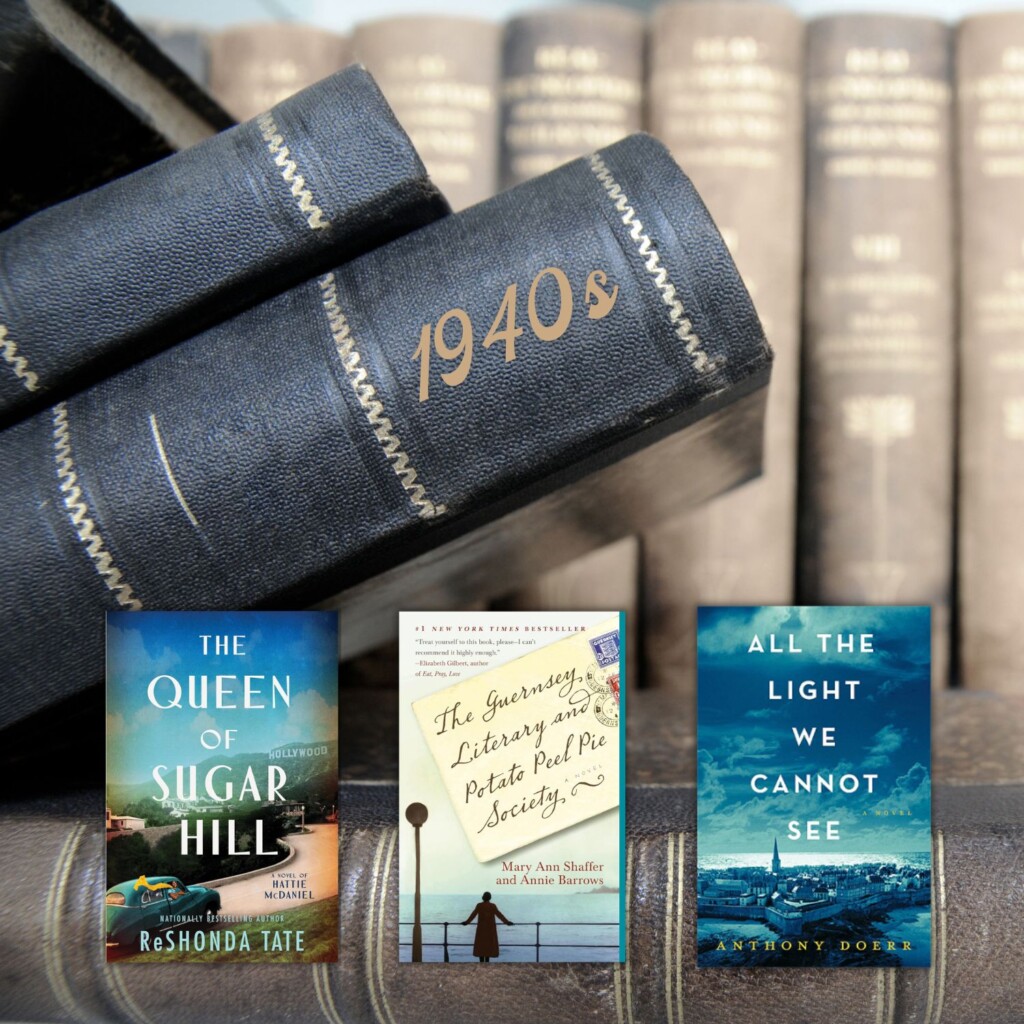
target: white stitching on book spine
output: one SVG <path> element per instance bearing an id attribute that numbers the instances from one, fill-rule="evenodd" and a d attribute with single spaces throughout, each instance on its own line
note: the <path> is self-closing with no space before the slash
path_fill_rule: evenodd
<path id="1" fill-rule="evenodd" d="M 28 361 L 26 357 L 18 354 L 17 343 L 8 335 L 8 328 L 4 325 L 0 325 L 0 355 L 28 391 L 37 391 L 39 387 L 38 374 L 28 369 Z"/>
<path id="2" fill-rule="evenodd" d="M 329 228 L 332 224 L 325 216 L 322 209 L 316 204 L 303 176 L 297 173 L 297 165 L 290 153 L 271 114 L 267 112 L 258 116 L 256 120 L 271 155 L 275 157 L 275 164 L 281 168 L 282 177 L 290 186 L 291 194 L 298 199 L 299 210 L 306 215 L 307 222 L 310 228 L 315 229 Z"/>
<path id="3" fill-rule="evenodd" d="M 726 362 L 722 355 L 712 360 L 702 348 L 702 341 L 696 334 L 673 284 L 669 279 L 667 269 L 662 265 L 660 256 L 649 235 L 643 232 L 643 226 L 628 198 L 601 157 L 596 153 L 589 156 L 590 168 L 622 216 L 622 223 L 630 228 L 630 236 L 637 245 L 637 252 L 644 260 L 645 266 L 669 311 L 669 315 L 677 336 L 684 344 L 695 370 L 705 373 L 718 368 Z"/>
<path id="4" fill-rule="evenodd" d="M 334 274 L 328 273 L 319 280 L 324 307 L 337 352 L 359 403 L 374 430 L 375 435 L 420 517 L 433 519 L 448 511 L 444 504 L 435 504 L 427 497 L 425 487 L 417 481 L 418 473 L 410 463 L 407 453 L 402 450 L 400 439 L 394 434 L 392 421 L 383 414 L 384 410 L 375 388 L 368 380 L 367 370 L 361 364 L 361 355 L 356 349 L 350 326 L 339 305 Z"/>
<path id="5" fill-rule="evenodd" d="M 52 411 L 55 462 L 59 488 L 63 495 L 63 502 L 78 538 L 82 542 L 98 573 L 106 585 L 113 593 L 119 605 L 130 610 L 142 610 L 143 604 L 134 594 L 130 585 L 124 581 L 122 573 L 114 564 L 111 554 L 107 551 L 102 537 L 90 515 L 77 480 L 69 433 L 66 402 L 61 402 L 54 407 Z"/>

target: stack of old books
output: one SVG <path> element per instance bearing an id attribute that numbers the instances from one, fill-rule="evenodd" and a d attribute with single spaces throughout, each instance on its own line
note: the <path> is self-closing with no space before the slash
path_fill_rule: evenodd
<path id="1" fill-rule="evenodd" d="M 497 26 L 365 25 L 354 53 L 376 71 L 454 206 L 453 213 L 369 74 L 359 66 L 305 77 L 296 69 L 237 125 L 109 3 L 95 0 L 4 0 L 0 7 L 0 120 L 13 144 L 0 201 L 0 515 L 6 557 L 0 572 L 0 762 L 14 785 L 0 810 L 8 839 L 0 852 L 3 1013 L 17 1020 L 419 1020 L 438 986 L 429 966 L 397 964 L 395 701 L 387 658 L 347 674 L 384 676 L 382 689 L 349 689 L 342 720 L 340 963 L 298 977 L 285 966 L 124 968 L 102 962 L 103 615 L 108 610 L 339 606 L 345 655 L 359 655 L 391 639 L 398 608 L 561 605 L 642 607 L 647 635 L 631 717 L 627 964 L 503 968 L 445 985 L 445 1017 L 454 1021 L 513 1019 L 514 1009 L 541 1020 L 786 1020 L 1015 1021 L 1024 995 L 1008 960 L 1024 905 L 1016 870 L 1024 843 L 1024 708 L 1019 697 L 944 691 L 937 702 L 933 967 L 928 971 L 695 971 L 692 611 L 698 601 L 791 602 L 796 548 L 797 390 L 803 219 L 803 27 L 789 11 L 767 5 L 685 3 L 656 13 L 650 69 L 652 126 L 686 162 L 726 236 L 660 142 L 631 132 L 641 126 L 644 22 L 628 11 L 572 9 L 515 20 L 504 36 L 505 149 L 462 151 L 454 129 L 498 133 Z M 951 542 L 920 517 L 950 516 L 951 475 L 894 503 L 889 490 L 932 467 L 927 440 L 942 434 L 943 360 L 925 351 L 919 313 L 891 306 L 905 292 L 934 313 L 924 271 L 901 268 L 908 250 L 875 225 L 854 232 L 853 259 L 900 271 L 854 272 L 827 227 L 875 203 L 860 173 L 839 174 L 824 156 L 810 164 L 809 336 L 822 340 L 807 382 L 838 420 L 834 450 L 823 418 L 803 471 L 810 515 L 804 576 L 808 600 L 948 602 Z M 913 20 L 821 24 L 811 32 L 812 115 L 842 118 L 842 89 L 862 94 L 883 74 L 905 76 L 871 106 L 884 121 L 889 99 L 940 135 L 948 113 L 933 85 L 942 34 Z M 734 251 L 781 358 L 769 415 L 766 477 L 707 504 L 758 473 L 771 352 L 729 249 Z M 938 169 L 893 202 L 919 211 L 944 239 L 945 174 Z M 900 388 L 849 375 L 851 354 L 891 344 L 900 350 Z M 870 551 L 840 537 L 859 590 L 828 590 L 837 533 L 871 522 Z M 888 485 L 893 440 L 914 435 L 926 445 Z M 814 128 L 823 152 L 878 135 Z M 931 564 L 908 591 L 892 588 L 913 558 Z M 349 51 L 322 37 L 323 61 L 340 68 Z M 924 405 L 908 422 L 907 397 L 918 376 Z M 883 283 L 885 303 L 857 296 Z M 827 313 L 857 320 L 832 330 Z"/>

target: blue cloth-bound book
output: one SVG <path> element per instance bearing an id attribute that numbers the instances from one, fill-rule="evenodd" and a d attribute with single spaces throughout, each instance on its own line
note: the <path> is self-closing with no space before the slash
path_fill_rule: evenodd
<path id="1" fill-rule="evenodd" d="M 691 184 L 659 142 L 639 134 L 416 231 L 293 288 L 0 434 L 0 533 L 7 556 L 0 570 L 0 656 L 7 669 L 0 704 L 0 724 L 9 723 L 99 679 L 102 671 L 101 627 L 104 609 L 301 607 L 387 570 L 687 426 L 740 405 L 767 384 L 771 355 L 754 308 L 720 236 Z M 733 455 L 703 432 L 704 461 L 728 462 Z M 701 475 L 702 466 L 666 464 L 662 477 Z M 592 500 L 592 516 L 616 499 L 613 482 Z"/>
<path id="2" fill-rule="evenodd" d="M 448 208 L 368 72 L 354 65 L 285 100 L 266 113 L 141 170 L 30 217 L 6 232 L 0 244 L 0 416 L 9 418 L 74 392 L 94 380 L 200 331 L 251 304 L 448 213 Z"/>

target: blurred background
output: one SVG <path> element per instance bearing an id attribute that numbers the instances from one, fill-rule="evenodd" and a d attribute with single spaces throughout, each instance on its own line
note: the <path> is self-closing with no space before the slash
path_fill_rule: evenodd
<path id="1" fill-rule="evenodd" d="M 345 33 L 368 16 L 379 17 L 403 14 L 434 14 L 442 10 L 452 15 L 482 16 L 498 20 L 541 7 L 571 6 L 570 0 L 552 0 L 548 3 L 525 0 L 493 0 L 485 5 L 473 0 L 381 0 L 369 7 L 351 2 L 328 0 L 220 0 L 215 4 L 200 0 L 126 0 L 120 5 L 131 17 L 141 20 L 160 20 L 168 18 L 210 28 L 218 28 L 255 20 L 294 20 Z M 859 3 L 854 0 L 792 0 L 787 6 L 804 17 L 862 10 L 925 14 L 951 20 L 976 11 L 1015 9 L 1012 0 L 977 2 L 970 0 L 903 0 L 897 3 Z M 634 0 L 620 5 L 646 11 L 656 6 L 654 0 Z"/>

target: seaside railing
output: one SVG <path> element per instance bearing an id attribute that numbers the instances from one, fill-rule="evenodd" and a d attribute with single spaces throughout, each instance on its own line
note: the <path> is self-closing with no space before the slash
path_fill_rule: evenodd
<path id="1" fill-rule="evenodd" d="M 594 943 L 541 941 L 541 928 L 560 928 L 571 927 L 592 929 L 601 928 L 619 928 L 619 922 L 574 922 L 555 921 L 551 922 L 522 922 L 502 927 L 500 947 L 534 948 L 536 962 L 541 962 L 541 950 L 562 948 L 585 949 L 619 949 L 619 943 Z M 450 949 L 466 947 L 473 948 L 477 923 L 423 921 L 422 928 L 443 928 L 443 938 L 439 941 L 422 941 L 422 947 L 443 947 L 443 962 L 450 962 Z M 533 941 L 527 942 L 508 941 L 502 936 L 510 930 L 533 929 Z M 470 930 L 468 940 L 449 939 L 449 928 Z M 400 926 L 412 927 L 415 923 L 411 921 L 399 921 Z M 412 941 L 399 942 L 400 947 L 412 947 Z"/>

